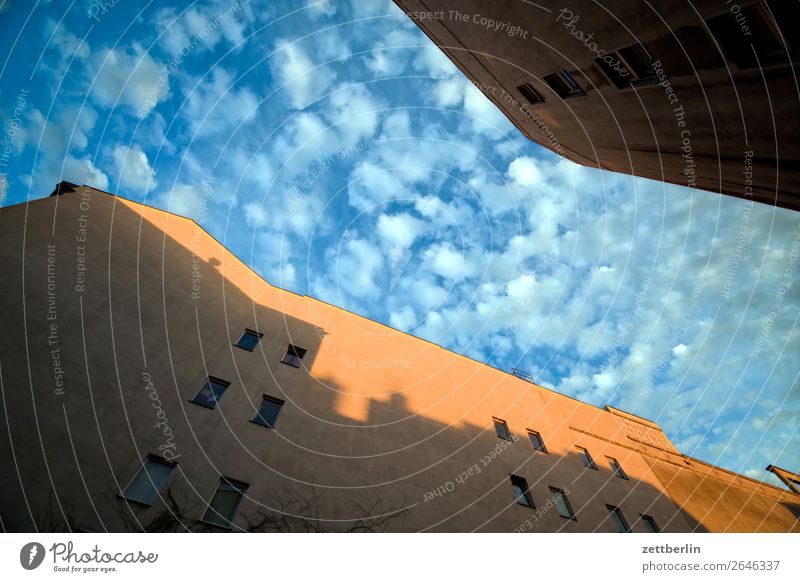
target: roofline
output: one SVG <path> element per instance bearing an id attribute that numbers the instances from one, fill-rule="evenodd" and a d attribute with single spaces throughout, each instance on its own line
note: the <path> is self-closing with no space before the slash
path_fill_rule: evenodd
<path id="1" fill-rule="evenodd" d="M 347 309 L 309 295 L 302 295 L 270 283 L 195 220 L 185 216 L 137 201 L 87 185 L 78 186 L 69 182 L 63 181 L 56 185 L 55 189 L 50 196 L 62 195 L 74 192 L 79 188 L 87 188 L 114 198 L 119 198 L 127 202 L 181 219 L 192 223 L 235 259 L 252 274 L 271 287 L 278 289 L 300 298 L 313 300 L 388 329 L 410 337 L 415 340 L 427 343 L 456 356 L 467 359 L 479 365 L 507 375 L 517 380 L 549 392 L 575 401 L 582 404 L 613 415 L 613 411 L 619 411 L 626 415 L 637 418 L 655 427 L 663 432 L 659 424 L 643 417 L 606 404 L 602 408 L 579 399 L 517 377 L 510 372 L 480 361 L 430 341 L 353 312 Z M 784 493 L 799 495 L 790 489 L 785 489 L 686 455 L 679 451 L 681 456 L 695 462 L 721 471 L 774 489 Z M 45 199 L 44 198 L 18 203 L 0 208 L 9 208 Z M 767 470 L 774 466 L 769 464 Z"/>

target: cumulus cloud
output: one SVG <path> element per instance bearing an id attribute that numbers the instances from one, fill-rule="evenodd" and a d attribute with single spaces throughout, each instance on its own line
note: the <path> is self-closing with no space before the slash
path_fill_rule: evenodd
<path id="1" fill-rule="evenodd" d="M 233 130 L 241 124 L 251 122 L 255 117 L 259 101 L 251 89 L 245 86 L 236 87 L 233 74 L 218 66 L 201 83 L 185 87 L 186 101 L 184 109 L 186 118 L 193 133 L 200 137 L 206 137 Z"/>
<path id="2" fill-rule="evenodd" d="M 153 20 L 155 28 L 162 32 L 160 42 L 164 49 L 175 58 L 185 58 L 194 54 L 200 54 L 214 49 L 222 40 L 230 46 L 235 46 L 242 42 L 248 22 L 252 20 L 253 16 L 247 3 L 234 3 L 229 5 L 194 4 L 188 9 L 179 11 L 171 7 L 164 8 L 157 12 Z"/>
<path id="3" fill-rule="evenodd" d="M 140 148 L 119 145 L 114 148 L 112 154 L 113 164 L 119 178 L 120 185 L 124 188 L 128 188 L 141 192 L 157 187 L 154 170 L 150 165 L 146 155 Z"/>
<path id="4" fill-rule="evenodd" d="M 336 79 L 336 73 L 328 66 L 317 66 L 307 54 L 299 43 L 281 39 L 276 44 L 276 51 L 270 59 L 270 63 L 273 73 L 282 86 L 281 90 L 287 97 L 290 104 L 296 109 L 304 109 L 325 94 Z"/>
<path id="5" fill-rule="evenodd" d="M 105 108 L 120 106 L 127 106 L 140 118 L 146 117 L 152 109 L 169 97 L 169 74 L 167 68 L 137 46 L 130 51 L 123 48 L 110 48 L 102 49 L 93 54 L 90 71 L 91 79 L 91 94 L 95 102 Z"/>

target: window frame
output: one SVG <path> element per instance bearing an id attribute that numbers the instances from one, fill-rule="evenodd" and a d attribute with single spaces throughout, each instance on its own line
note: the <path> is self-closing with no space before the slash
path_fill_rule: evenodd
<path id="1" fill-rule="evenodd" d="M 531 444 L 536 452 L 540 452 L 544 454 L 549 454 L 546 446 L 540 432 L 531 429 L 527 429 L 527 433 Z M 538 440 L 541 446 L 541 448 L 538 447 L 533 443 L 532 436 L 535 436 Z"/>
<path id="2" fill-rule="evenodd" d="M 605 505 L 608 511 L 608 517 L 616 527 L 619 533 L 631 533 L 632 531 L 629 523 L 619 507 L 608 504 Z"/>
<path id="3" fill-rule="evenodd" d="M 241 481 L 229 478 L 224 476 L 220 476 L 216 487 L 210 499 L 206 504 L 206 509 L 201 520 L 202 523 L 218 528 L 228 530 L 233 529 L 237 517 L 250 485 Z M 220 524 L 209 520 L 208 516 L 212 509 L 212 504 L 217 495 L 222 485 L 227 485 L 237 490 L 239 494 L 239 498 L 233 511 L 230 519 L 225 519 L 230 525 Z M 214 509 L 213 512 L 215 516 L 222 517 L 220 513 Z"/>
<path id="4" fill-rule="evenodd" d="M 593 458 L 588 450 L 584 447 L 578 446 L 576 444 L 576 448 L 579 452 L 583 463 L 585 467 L 596 471 L 600 471 L 599 470 Z"/>
<path id="5" fill-rule="evenodd" d="M 516 87 L 517 92 L 526 100 L 529 105 L 534 106 L 547 102 L 544 97 L 529 81 Z M 532 101 L 530 97 L 534 98 Z"/>
<path id="6" fill-rule="evenodd" d="M 541 78 L 561 100 L 565 100 L 579 97 L 583 97 L 587 95 L 586 91 L 578 82 L 573 75 L 563 68 L 562 68 Z"/>
<path id="7" fill-rule="evenodd" d="M 146 507 L 151 507 L 161 496 L 161 490 L 165 487 L 172 475 L 172 473 L 177 465 L 177 462 L 168 460 L 156 454 L 148 453 L 139 465 L 138 468 L 117 496 L 124 499 L 128 502 L 137 504 Z M 126 492 L 138 477 L 142 471 L 146 471 L 146 463 L 151 461 L 169 467 L 170 471 L 161 488 L 156 488 L 151 478 L 149 482 L 155 492 L 154 499 L 149 503 L 126 496 Z"/>
<path id="8" fill-rule="evenodd" d="M 280 362 L 298 369 L 302 367 L 302 363 L 303 357 L 307 354 L 307 350 L 294 345 L 289 343 L 286 353 L 281 360 Z M 296 358 L 296 361 L 292 358 Z"/>
<path id="9" fill-rule="evenodd" d="M 245 328 L 245 329 L 237 341 L 233 345 L 238 348 L 242 349 L 246 351 L 253 352 L 260 342 L 263 337 L 263 334 L 249 328 Z M 241 345 L 240 343 L 244 337 L 249 335 L 250 336 L 256 337 L 256 342 L 252 349 Z"/>
<path id="10" fill-rule="evenodd" d="M 494 427 L 495 431 L 497 437 L 507 441 L 513 441 L 512 434 L 510 430 L 507 422 L 503 419 L 496 417 L 492 417 Z M 505 436 L 498 434 L 498 426 L 502 426 L 505 432 Z"/>
<path id="11" fill-rule="evenodd" d="M 208 409 L 215 410 L 221 398 L 230 386 L 232 382 L 213 376 L 208 376 L 195 395 L 189 402 Z M 225 386 L 219 397 L 214 394 L 214 404 L 212 407 L 204 402 L 197 401 L 197 399 L 205 387 L 209 382 L 215 382 Z M 212 395 L 213 393 L 213 387 L 212 389 Z"/>
<path id="12" fill-rule="evenodd" d="M 606 456 L 607 461 L 608 461 L 614 475 L 619 478 L 625 480 L 629 480 L 629 478 L 621 466 L 621 465 L 617 459 L 612 457 Z"/>
<path id="13" fill-rule="evenodd" d="M 270 429 L 274 429 L 283 406 L 286 401 L 263 393 L 263 395 L 255 414 L 250 420 L 251 423 Z M 271 425 L 264 422 L 260 422 L 256 419 L 261 416 L 261 405 L 266 401 L 268 401 L 279 405 L 277 413 L 275 415 L 275 419 Z"/>
<path id="14" fill-rule="evenodd" d="M 516 503 L 521 506 L 536 509 L 532 495 L 530 486 L 525 478 L 514 474 L 510 474 L 509 479 L 512 486 L 512 490 L 515 494 Z M 516 488 L 522 489 L 522 495 L 516 495 Z"/>
<path id="15" fill-rule="evenodd" d="M 550 498 L 553 502 L 558 514 L 563 518 L 577 521 L 575 514 L 567 495 L 566 491 L 562 489 L 550 486 L 549 490 L 551 494 Z M 564 515 L 559 506 L 555 501 L 556 494 L 560 496 L 569 515 Z"/>
<path id="16" fill-rule="evenodd" d="M 785 28 L 796 24 L 785 12 L 782 19 L 780 12 L 795 3 L 776 3 L 771 6 L 769 0 L 757 0 L 740 6 L 742 14 L 753 39 L 745 49 L 733 48 L 740 45 L 737 41 L 742 34 L 741 25 L 737 20 L 737 15 L 727 10 L 705 17 L 704 20 L 707 31 L 718 47 L 725 62 L 740 71 L 754 71 L 774 67 L 792 67 L 800 62 L 800 43 L 793 43 Z M 773 42 L 778 47 L 771 50 L 764 46 L 763 52 L 753 48 L 759 45 L 758 38 Z M 757 33 L 763 29 L 764 34 L 769 34 L 771 38 L 767 39 Z"/>
<path id="17" fill-rule="evenodd" d="M 654 518 L 652 516 L 645 514 L 640 514 L 640 521 L 645 524 L 649 524 L 650 525 L 645 525 L 645 529 L 647 529 L 647 533 L 661 533 L 661 530 Z"/>

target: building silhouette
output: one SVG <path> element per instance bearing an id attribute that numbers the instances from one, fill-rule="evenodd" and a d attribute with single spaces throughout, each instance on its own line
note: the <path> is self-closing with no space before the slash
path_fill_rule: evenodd
<path id="1" fill-rule="evenodd" d="M 486 0 L 394 0 L 526 137 L 577 163 L 719 193 L 796 210 L 800 209 L 800 94 L 797 81 L 800 41 L 795 24 L 800 18 L 799 3 L 768 0 L 732 2 L 667 0 L 654 4 L 622 0 L 607 6 L 587 0 L 565 4 L 546 0 L 534 2 L 494 2 Z"/>
<path id="2" fill-rule="evenodd" d="M 0 389 L 4 413 L 0 415 L 0 517 L 4 531 L 486 531 L 579 532 L 800 531 L 800 495 L 691 458 L 679 452 L 655 423 L 612 407 L 600 409 L 307 296 L 300 296 L 269 285 L 191 220 L 87 187 L 61 183 L 51 197 L 0 209 L 0 244 L 3 252 L 0 369 Z"/>

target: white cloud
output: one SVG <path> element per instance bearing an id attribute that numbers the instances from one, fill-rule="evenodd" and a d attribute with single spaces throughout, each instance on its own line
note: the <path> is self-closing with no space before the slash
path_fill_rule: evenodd
<path id="1" fill-rule="evenodd" d="M 330 67 L 322 66 L 317 68 L 315 64 L 298 43 L 291 43 L 284 39 L 276 42 L 276 51 L 270 59 L 271 68 L 281 87 L 281 92 L 287 95 L 289 101 L 294 109 L 304 109 L 314 102 L 327 92 L 336 79 L 336 74 Z"/>
<path id="2" fill-rule="evenodd" d="M 155 203 L 169 211 L 200 222 L 205 211 L 202 207 L 204 204 L 201 189 L 184 183 L 178 183 L 173 186 L 171 190 L 162 193 L 156 198 Z"/>
<path id="3" fill-rule="evenodd" d="M 169 74 L 167 68 L 137 46 L 130 52 L 121 48 L 101 49 L 92 56 L 91 74 L 91 94 L 97 104 L 107 108 L 123 105 L 129 107 L 139 118 L 145 118 L 156 105 L 169 97 Z"/>
<path id="4" fill-rule="evenodd" d="M 63 161 L 63 172 L 60 176 L 51 178 L 50 182 L 54 185 L 63 180 L 79 184 L 86 184 L 107 191 L 109 186 L 109 181 L 106 175 L 102 171 L 95 167 L 92 160 L 88 155 L 82 158 L 78 158 L 68 155 Z"/>
<path id="5" fill-rule="evenodd" d="M 391 325 L 397 329 L 404 331 L 410 330 L 414 326 L 417 321 L 417 316 L 412 307 L 408 306 L 404 306 L 397 311 L 390 313 L 389 321 Z"/>
<path id="6" fill-rule="evenodd" d="M 218 6 L 197 4 L 179 13 L 175 8 L 164 8 L 157 13 L 153 21 L 155 28 L 161 32 L 160 43 L 173 57 L 182 61 L 193 53 L 201 53 L 212 50 L 223 40 L 230 46 L 235 46 L 243 41 L 246 27 L 253 14 L 240 3 Z"/>
<path id="7" fill-rule="evenodd" d="M 344 242 L 342 254 L 336 260 L 337 272 L 337 286 L 352 296 L 359 298 L 376 298 L 380 295 L 380 291 L 378 275 L 384 262 L 382 254 L 372 245 L 368 241 L 361 239 L 352 239 Z"/>
<path id="8" fill-rule="evenodd" d="M 154 189 L 157 185 L 155 177 L 155 172 L 149 163 L 146 154 L 140 149 L 136 147 L 131 148 L 127 146 L 119 145 L 113 149 L 112 155 L 114 167 L 119 177 L 119 182 L 122 187 L 132 189 L 141 192 Z"/>
<path id="9" fill-rule="evenodd" d="M 185 91 L 187 98 L 184 111 L 192 132 L 201 137 L 206 137 L 233 130 L 239 125 L 254 121 L 259 101 L 253 92 L 247 87 L 235 87 L 233 74 L 218 66 L 198 85 L 186 86 Z"/>

